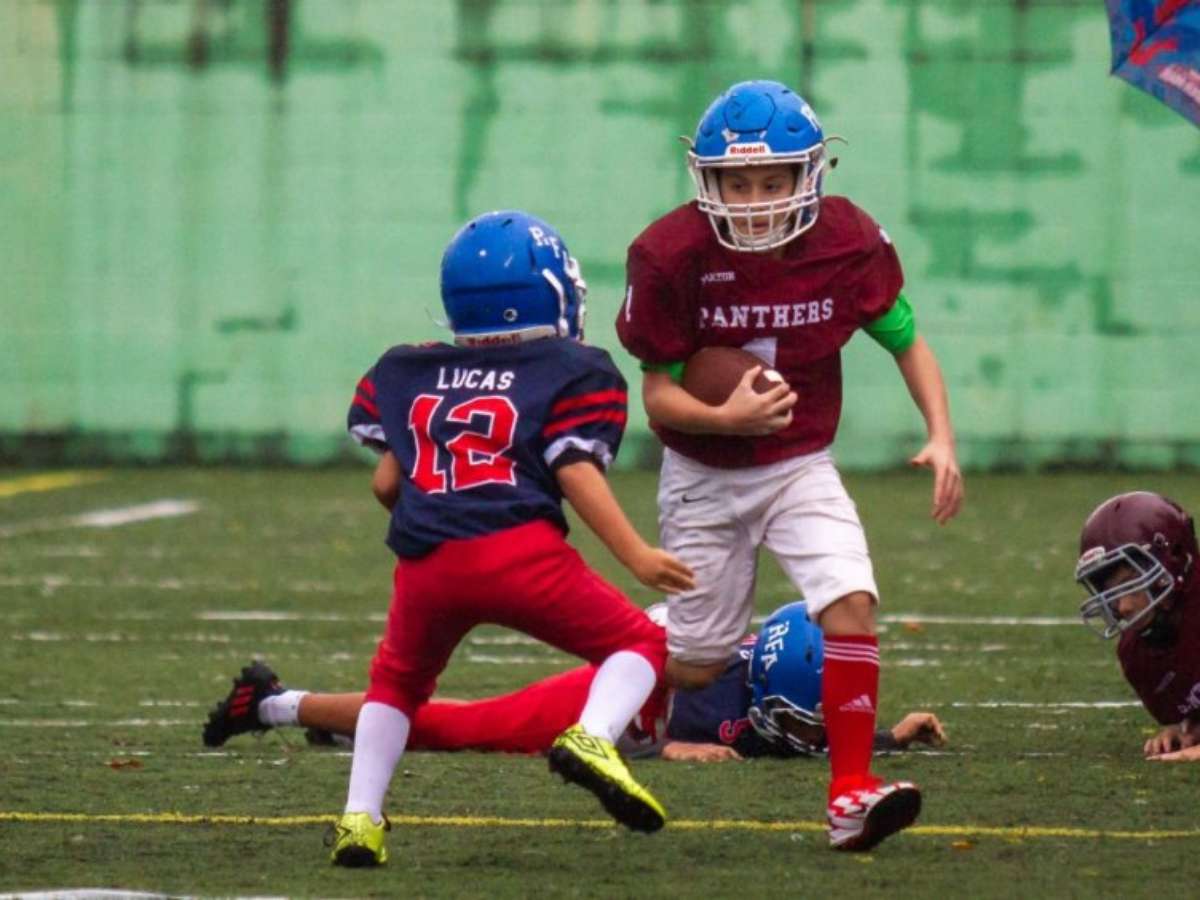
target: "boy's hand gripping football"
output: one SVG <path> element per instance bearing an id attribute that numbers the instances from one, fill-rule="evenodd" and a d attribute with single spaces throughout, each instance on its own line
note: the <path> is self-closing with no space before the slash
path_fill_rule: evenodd
<path id="1" fill-rule="evenodd" d="M 726 401 L 718 408 L 724 432 L 729 434 L 751 436 L 771 434 L 787 427 L 792 422 L 792 409 L 799 398 L 784 381 L 761 393 L 755 390 L 754 382 L 763 371 L 763 366 L 756 366 L 745 372 L 737 386 Z"/>

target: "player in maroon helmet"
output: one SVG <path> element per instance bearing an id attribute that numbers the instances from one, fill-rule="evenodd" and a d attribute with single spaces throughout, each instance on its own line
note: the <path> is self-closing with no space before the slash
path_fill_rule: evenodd
<path id="1" fill-rule="evenodd" d="M 1200 578 L 1197 561 L 1200 556 L 1192 517 L 1173 501 L 1156 493 L 1140 491 L 1113 496 L 1094 510 L 1083 525 L 1075 579 L 1089 594 L 1081 606 L 1082 618 L 1105 638 L 1119 637 L 1117 652 L 1123 673 L 1148 711 L 1164 728 L 1143 746 L 1146 757 L 1161 760 L 1200 760 Z"/>
<path id="2" fill-rule="evenodd" d="M 759 546 L 768 548 L 803 596 L 827 643 L 822 695 L 832 771 L 827 810 L 832 847 L 864 851 L 917 818 L 921 793 L 908 781 L 884 785 L 869 772 L 878 691 L 877 588 L 862 526 L 829 453 L 840 416 L 842 393 L 840 349 L 861 328 L 891 353 L 926 424 L 929 441 L 910 461 L 934 471 L 933 517 L 942 524 L 956 514 L 963 495 L 944 383 L 934 353 L 916 331 L 895 248 L 885 231 L 847 198 L 821 195 L 828 161 L 825 135 L 810 105 L 779 82 L 754 81 L 733 85 L 702 116 L 687 159 L 698 197 L 650 224 L 628 248 L 626 295 L 616 323 L 619 338 L 643 368 L 643 400 L 653 428 L 666 447 L 658 495 L 662 544 L 693 568 L 697 588 L 669 597 L 667 674 L 676 686 L 698 689 L 717 677 L 750 623 Z M 755 353 L 787 381 L 760 395 L 751 386 L 760 369 L 751 369 L 723 405 L 706 405 L 678 383 L 685 363 L 703 347 L 739 347 Z"/>

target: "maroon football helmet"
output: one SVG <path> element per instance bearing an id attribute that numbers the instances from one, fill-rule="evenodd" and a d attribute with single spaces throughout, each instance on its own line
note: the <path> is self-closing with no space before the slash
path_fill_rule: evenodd
<path id="1" fill-rule="evenodd" d="M 1088 598 L 1081 604 L 1080 611 L 1085 622 L 1098 630 L 1104 638 L 1111 638 L 1151 615 L 1168 596 L 1183 589 L 1194 573 L 1195 560 L 1200 556 L 1192 518 L 1178 504 L 1156 493 L 1140 491 L 1117 495 L 1107 500 L 1094 510 L 1085 522 L 1080 536 L 1080 554 L 1074 577 L 1088 592 Z M 1128 619 L 1122 619 L 1116 605 L 1121 598 L 1140 591 L 1147 591 L 1151 600 L 1144 609 Z M 1117 584 L 1112 583 L 1114 574 L 1123 566 L 1132 573 Z"/>

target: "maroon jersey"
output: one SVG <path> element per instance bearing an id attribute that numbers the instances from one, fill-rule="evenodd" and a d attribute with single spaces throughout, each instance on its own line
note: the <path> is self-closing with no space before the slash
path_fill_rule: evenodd
<path id="1" fill-rule="evenodd" d="M 800 395 L 791 425 L 776 434 L 758 437 L 689 435 L 650 422 L 665 445 L 704 464 L 730 469 L 765 464 L 822 449 L 833 441 L 840 416 L 842 393 L 840 350 L 858 328 L 890 310 L 904 281 L 895 248 L 872 218 L 844 197 L 830 196 L 821 200 L 820 215 L 812 229 L 785 245 L 782 260 L 769 254 L 732 251 L 719 244 L 709 221 L 694 202 L 680 207 L 653 223 L 632 243 L 628 254 L 626 299 L 617 319 L 617 334 L 628 351 L 646 364 L 681 363 L 702 348 L 712 346 L 746 347 L 766 359 Z"/>
<path id="2" fill-rule="evenodd" d="M 1118 646 L 1118 656 L 1125 676 L 1150 714 L 1162 725 L 1179 723 L 1185 718 L 1200 719 L 1200 579 L 1193 579 L 1187 591 L 1180 599 L 1183 604 L 1175 642 L 1165 647 L 1154 646 L 1131 631 L 1122 634 Z"/>

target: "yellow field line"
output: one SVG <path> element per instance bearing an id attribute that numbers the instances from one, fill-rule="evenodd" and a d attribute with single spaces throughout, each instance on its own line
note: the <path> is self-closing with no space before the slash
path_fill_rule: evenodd
<path id="1" fill-rule="evenodd" d="M 107 475 L 101 472 L 81 470 L 20 477 L 0 481 L 0 498 L 9 497 L 24 493 L 50 491 L 97 482 L 105 479 Z"/>
<path id="2" fill-rule="evenodd" d="M 113 823 L 207 825 L 255 825 L 281 827 L 328 824 L 334 820 L 335 814 L 284 816 L 198 815 L 172 812 L 109 814 L 0 811 L 0 821 L 39 823 Z M 1189 839 L 1200 838 L 1200 829 L 1137 831 L 1045 826 L 921 825 L 910 828 L 906 833 L 929 836 L 1026 838 L 1058 838 L 1137 840 Z M 551 818 L 534 819 L 481 816 L 391 816 L 393 826 L 487 828 L 615 828 L 612 820 L 582 820 Z M 696 831 L 751 831 L 824 832 L 824 824 L 810 821 L 702 820 L 675 820 L 668 823 L 668 829 Z"/>

